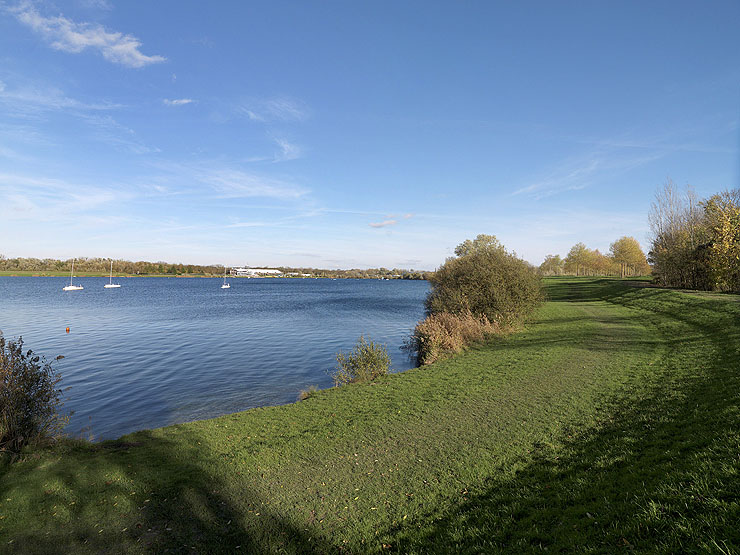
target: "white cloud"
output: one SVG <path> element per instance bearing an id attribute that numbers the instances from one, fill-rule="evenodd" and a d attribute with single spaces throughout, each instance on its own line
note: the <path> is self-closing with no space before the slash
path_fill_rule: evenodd
<path id="1" fill-rule="evenodd" d="M 408 220 L 414 216 L 410 213 L 406 213 L 401 216 L 400 217 L 394 214 L 387 214 L 385 220 L 379 222 L 375 222 L 369 223 L 369 226 L 375 228 L 381 228 L 398 224 L 398 219 Z"/>
<path id="2" fill-rule="evenodd" d="M 91 9 L 104 10 L 112 10 L 113 8 L 112 4 L 107 0 L 77 0 L 83 8 Z"/>
<path id="3" fill-rule="evenodd" d="M 213 187 L 222 197 L 229 198 L 260 197 L 274 198 L 281 200 L 296 200 L 306 195 L 307 191 L 300 187 L 278 180 L 250 174 L 238 170 L 222 169 L 199 175 L 199 180 Z"/>
<path id="4" fill-rule="evenodd" d="M 107 31 L 102 25 L 91 23 L 81 23 L 75 22 L 61 15 L 49 17 L 42 16 L 29 2 L 24 2 L 9 10 L 19 21 L 28 26 L 49 42 L 52 48 L 69 53 L 79 53 L 89 48 L 99 51 L 106 60 L 129 67 L 138 68 L 152 64 L 166 61 L 165 57 L 159 55 L 149 56 L 140 52 L 141 42 L 134 36 L 113 31 Z"/>
<path id="5" fill-rule="evenodd" d="M 373 223 L 369 223 L 370 227 L 376 228 L 380 228 L 397 224 L 397 220 L 389 219 L 390 220 L 385 220 L 381 222 Z"/>
<path id="6" fill-rule="evenodd" d="M 262 122 L 289 121 L 303 121 L 309 118 L 310 113 L 307 107 L 302 103 L 296 100 L 285 97 L 277 97 L 272 99 L 262 100 L 253 100 L 245 102 L 237 108 L 237 111 L 252 121 Z"/>
<path id="7" fill-rule="evenodd" d="M 251 110 L 242 107 L 240 110 L 242 112 L 251 120 L 254 121 L 261 121 L 259 122 L 265 121 L 264 117 L 257 113 Z"/>
<path id="8" fill-rule="evenodd" d="M 265 106 L 268 114 L 276 118 L 287 121 L 290 120 L 300 121 L 305 119 L 309 116 L 307 110 L 297 102 L 293 100 L 285 98 L 276 98 L 266 102 Z"/>
<path id="9" fill-rule="evenodd" d="M 42 222 L 49 221 L 77 221 L 80 215 L 99 209 L 105 205 L 111 206 L 131 197 L 130 193 L 124 192 L 117 188 L 104 188 L 57 179 L 11 174 L 0 174 L 0 219 Z"/>
<path id="10" fill-rule="evenodd" d="M 80 116 L 94 131 L 94 136 L 98 139 L 104 141 L 109 144 L 127 151 L 137 154 L 145 154 L 149 153 L 160 152 L 158 148 L 144 144 L 138 137 L 134 130 L 119 123 L 109 115 L 102 116 L 97 114 L 81 114 Z"/>
<path id="11" fill-rule="evenodd" d="M 274 225 L 274 222 L 269 224 L 264 222 L 254 221 L 256 222 L 237 222 L 227 225 L 228 228 L 239 228 L 260 227 L 266 227 L 270 225 Z"/>
<path id="12" fill-rule="evenodd" d="M 119 123 L 107 113 L 126 107 L 124 105 L 106 102 L 100 103 L 90 103 L 71 98 L 59 89 L 35 83 L 11 87 L 3 83 L 0 89 L 0 114 L 33 122 L 43 119 L 47 113 L 61 113 L 87 125 L 94 134 L 95 138 L 136 153 L 154 152 L 159 150 L 143 144 L 136 135 L 135 131 Z M 11 125 L 0 129 L 0 137 L 5 136 L 11 137 L 15 141 L 21 140 L 34 143 L 49 142 L 37 128 L 17 126 L 10 133 Z"/>
<path id="13" fill-rule="evenodd" d="M 86 103 L 67 96 L 60 90 L 56 88 L 31 85 L 23 85 L 19 87 L 9 88 L 6 83 L 0 82 L 0 106 L 4 106 L 12 115 L 29 115 L 41 112 L 60 110 L 101 111 L 120 109 L 123 105 L 111 103 Z"/>
<path id="14" fill-rule="evenodd" d="M 556 166 L 547 174 L 533 183 L 515 190 L 511 195 L 515 196 L 524 194 L 539 200 L 560 193 L 584 189 L 600 181 L 604 175 L 614 175 L 643 165 L 663 157 L 664 153 L 656 153 L 637 156 L 623 155 L 616 153 L 601 153 L 597 154 L 589 154 L 581 158 L 567 160 Z"/>
<path id="15" fill-rule="evenodd" d="M 32 158 L 21 154 L 14 150 L 10 148 L 4 146 L 0 143 L 0 157 L 14 160 L 23 161 L 28 161 L 32 160 Z"/>
<path id="16" fill-rule="evenodd" d="M 163 99 L 163 103 L 168 106 L 180 106 L 189 104 L 195 102 L 193 99 L 185 98 L 181 99 Z"/>
<path id="17" fill-rule="evenodd" d="M 274 140 L 281 150 L 275 157 L 275 161 L 282 161 L 293 160 L 301 157 L 302 153 L 301 148 L 285 139 L 276 137 Z"/>

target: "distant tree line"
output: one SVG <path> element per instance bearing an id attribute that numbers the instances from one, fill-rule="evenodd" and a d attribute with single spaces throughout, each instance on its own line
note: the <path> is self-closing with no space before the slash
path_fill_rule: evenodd
<path id="1" fill-rule="evenodd" d="M 388 269 L 383 267 L 379 268 L 363 269 L 354 269 L 340 270 L 334 269 L 300 268 L 280 267 L 276 269 L 279 269 L 285 274 L 295 273 L 300 274 L 306 274 L 315 277 L 337 278 L 348 279 L 393 279 L 416 280 L 427 280 L 435 272 L 410 269 Z"/>
<path id="2" fill-rule="evenodd" d="M 653 267 L 654 280 L 660 285 L 703 290 L 740 291 L 740 189 L 728 190 L 713 195 L 707 199 L 700 200 L 689 186 L 683 193 L 669 180 L 658 192 L 650 210 L 649 219 L 652 237 L 649 259 Z"/>
<path id="3" fill-rule="evenodd" d="M 603 254 L 597 249 L 590 249 L 582 242 L 575 244 L 564 259 L 557 255 L 548 255 L 539 267 L 540 274 L 545 275 L 607 276 L 617 276 L 624 277 L 650 274 L 650 268 L 645 255 L 637 240 L 632 237 L 624 236 L 610 244 L 609 254 Z"/>
<path id="4" fill-rule="evenodd" d="M 152 262 L 140 261 L 134 262 L 123 260 L 113 260 L 114 272 L 118 274 L 141 275 L 161 274 L 168 275 L 209 274 L 217 275 L 224 273 L 224 265 L 203 265 L 177 264 L 162 262 Z M 0 255 L 0 271 L 64 272 L 71 269 L 72 259 L 65 260 L 28 258 L 10 258 Z M 82 258 L 75 258 L 75 271 L 95 273 L 109 273 L 111 259 L 103 258 Z"/>
<path id="5" fill-rule="evenodd" d="M 160 262 L 113 260 L 113 270 L 115 274 L 141 275 L 223 275 L 225 269 L 223 265 L 200 265 Z M 278 267 L 285 274 L 309 275 L 313 277 L 373 279 L 392 279 L 427 280 L 433 272 L 393 268 L 334 270 L 307 268 Z M 39 272 L 68 272 L 71 268 L 72 259 L 65 260 L 29 258 L 7 258 L 0 253 L 0 271 Z M 82 273 L 109 273 L 111 258 L 75 258 L 75 271 Z"/>

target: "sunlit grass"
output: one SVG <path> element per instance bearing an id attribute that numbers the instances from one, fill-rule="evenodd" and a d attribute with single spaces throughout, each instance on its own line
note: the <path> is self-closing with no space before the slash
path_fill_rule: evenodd
<path id="1" fill-rule="evenodd" d="M 132 552 L 173 550 L 206 552 L 315 551 L 470 552 L 552 550 L 611 552 L 616 550 L 733 552 L 740 548 L 740 305 L 733 300 L 697 297 L 676 292 L 630 286 L 614 280 L 556 278 L 548 281 L 549 301 L 524 329 L 448 360 L 380 379 L 375 383 L 320 391 L 293 405 L 253 410 L 216 419 L 132 434 L 103 444 L 68 443 L 3 468 L 0 480 L 0 552 Z"/>

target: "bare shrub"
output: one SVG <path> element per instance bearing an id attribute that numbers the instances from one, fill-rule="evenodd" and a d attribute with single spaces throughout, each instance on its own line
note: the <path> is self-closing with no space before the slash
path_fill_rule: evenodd
<path id="1" fill-rule="evenodd" d="M 32 350 L 24 351 L 22 337 L 15 341 L 6 341 L 0 332 L 0 451 L 16 454 L 26 445 L 60 435 L 69 419 L 69 415 L 60 415 L 62 389 L 58 388 L 61 377 L 44 358 L 34 354 Z M 60 356 L 54 360 L 64 358 Z"/>
<path id="2" fill-rule="evenodd" d="M 458 314 L 443 312 L 432 314 L 417 324 L 407 349 L 417 353 L 419 365 L 429 364 L 448 355 L 462 351 L 467 347 L 499 332 L 500 328 L 498 324 L 490 322 L 485 315 L 476 316 L 468 310 Z"/>
<path id="3" fill-rule="evenodd" d="M 382 345 L 361 336 L 352 351 L 348 353 L 339 352 L 336 356 L 337 365 L 332 376 L 336 386 L 352 383 L 372 381 L 381 376 L 385 375 L 389 372 L 391 360 L 386 348 Z"/>

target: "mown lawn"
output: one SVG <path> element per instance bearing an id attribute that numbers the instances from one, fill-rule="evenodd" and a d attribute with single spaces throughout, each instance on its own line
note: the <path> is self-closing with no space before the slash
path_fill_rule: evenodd
<path id="1" fill-rule="evenodd" d="M 483 552 L 540 551 L 739 552 L 740 538 L 740 305 L 735 298 L 695 296 L 609 280 L 564 278 L 547 281 L 550 300 L 523 330 L 449 360 L 389 377 L 379 383 L 323 391 L 297 404 L 248 411 L 215 419 L 131 434 L 111 443 L 62 445 L 0 468 L 0 551 L 53 553 L 186 552 Z"/>

